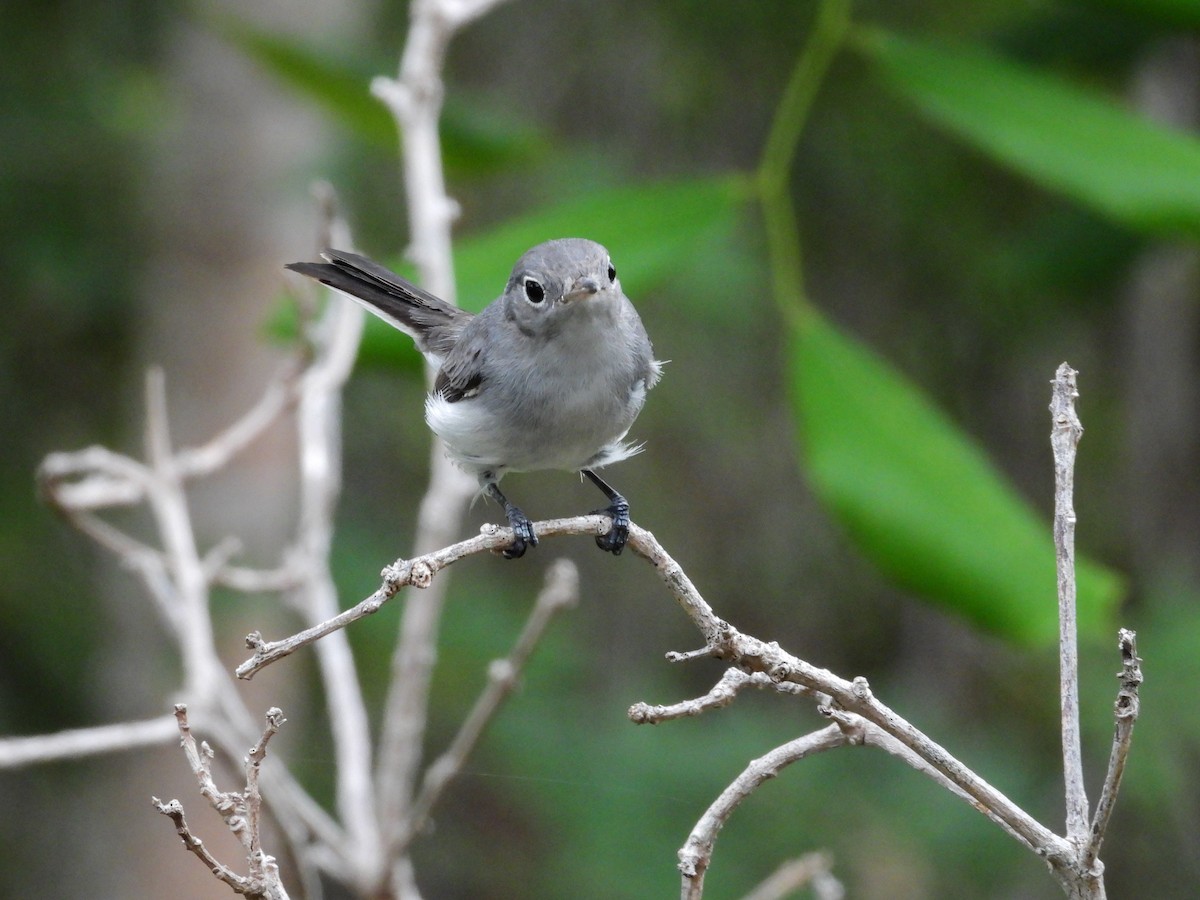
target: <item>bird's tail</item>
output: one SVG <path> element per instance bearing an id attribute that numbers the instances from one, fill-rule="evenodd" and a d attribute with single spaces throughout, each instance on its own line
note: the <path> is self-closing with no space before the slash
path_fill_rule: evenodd
<path id="1" fill-rule="evenodd" d="M 422 352 L 443 357 L 454 344 L 471 314 L 452 305 L 415 285 L 386 268 L 362 256 L 345 251 L 329 249 L 321 254 L 326 263 L 301 262 L 288 264 L 286 268 L 315 279 L 357 301 L 372 313 L 413 337 Z"/>

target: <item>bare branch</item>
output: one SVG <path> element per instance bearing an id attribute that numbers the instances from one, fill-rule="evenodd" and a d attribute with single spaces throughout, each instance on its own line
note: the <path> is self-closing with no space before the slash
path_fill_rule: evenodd
<path id="1" fill-rule="evenodd" d="M 493 662 L 488 669 L 488 683 L 445 751 L 427 767 L 420 789 L 414 801 L 410 819 L 400 837 L 401 846 L 392 849 L 392 856 L 398 855 L 422 829 L 432 809 L 449 783 L 459 774 L 487 726 L 516 687 L 530 656 L 555 614 L 578 603 L 579 582 L 577 569 L 571 560 L 557 559 L 547 570 L 544 583 L 528 619 L 507 657 Z"/>
<path id="2" fill-rule="evenodd" d="M 246 787 L 243 795 L 249 841 L 249 866 L 251 879 L 260 883 L 279 883 L 279 871 L 274 858 L 264 853 L 261 844 L 261 813 L 262 799 L 259 787 L 259 773 L 266 754 L 267 744 L 285 721 L 281 709 L 272 706 L 266 713 L 264 730 L 260 739 L 250 751 L 246 763 Z"/>
<path id="3" fill-rule="evenodd" d="M 831 720 L 843 731 L 847 745 L 877 747 L 894 756 L 966 801 L 1026 846 L 1033 845 L 987 806 L 975 800 L 953 781 L 896 738 L 862 716 L 829 705 L 830 697 L 799 684 L 774 681 L 763 672 L 748 673 L 735 668 L 727 670 L 713 690 L 703 697 L 668 706 L 653 706 L 643 703 L 633 704 L 628 713 L 634 724 L 653 724 L 678 718 L 697 715 L 709 710 L 726 706 L 733 702 L 739 692 L 747 687 L 772 688 L 780 692 L 813 697 L 818 703 L 819 712 Z"/>
<path id="4" fill-rule="evenodd" d="M 650 533 L 633 523 L 627 545 L 634 554 L 648 561 L 709 643 L 708 654 L 748 671 L 762 673 L 775 682 L 794 685 L 799 689 L 828 696 L 832 705 L 858 714 L 895 739 L 962 793 L 977 808 L 995 818 L 1005 829 L 1057 865 L 1067 865 L 1073 857 L 1065 842 L 907 721 L 873 697 L 865 679 L 846 680 L 787 653 L 777 645 L 743 634 L 716 615 L 677 563 L 666 552 Z M 321 624 L 282 641 L 266 642 L 256 633 L 246 639 L 256 654 L 237 668 L 239 677 L 247 678 L 266 665 L 323 636 L 373 612 L 405 586 L 427 587 L 442 569 L 468 556 L 509 546 L 512 530 L 487 525 L 481 535 L 411 560 L 399 560 L 384 571 L 384 581 L 380 589 L 353 608 Z M 562 535 L 603 534 L 610 521 L 602 515 L 542 521 L 535 526 L 542 539 Z"/>
<path id="5" fill-rule="evenodd" d="M 1064 363 L 1059 366 L 1054 380 L 1050 408 L 1053 424 L 1051 438 L 1055 471 L 1055 503 L 1054 534 L 1058 579 L 1058 597 L 1060 632 L 1060 685 L 1062 712 L 1062 739 L 1066 796 L 1066 836 L 1079 849 L 1087 841 L 1088 823 L 1088 806 L 1084 784 L 1079 719 L 1076 594 L 1074 554 L 1075 513 L 1073 507 L 1073 479 L 1076 450 L 1083 431 L 1075 407 L 1077 397 L 1076 372 Z"/>
<path id="6" fill-rule="evenodd" d="M 73 759 L 171 742 L 178 734 L 174 716 L 160 716 L 153 719 L 67 730 L 51 734 L 0 739 L 0 770 L 17 768 L 28 765 L 68 759 Z"/>
<path id="7" fill-rule="evenodd" d="M 822 710 L 842 732 L 845 742 L 874 744 L 899 757 L 967 801 L 1049 862 L 1053 872 L 1070 897 L 1104 898 L 1098 851 L 1121 777 L 1137 707 L 1141 672 L 1132 633 L 1121 631 L 1122 689 L 1117 702 L 1117 730 L 1102 802 L 1091 830 L 1092 842 L 1085 848 L 1077 820 L 1087 815 L 1087 801 L 1083 789 L 1079 729 L 1074 566 L 1074 514 L 1071 498 L 1075 452 L 1082 430 L 1075 412 L 1075 372 L 1064 363 L 1057 373 L 1052 403 L 1056 480 L 1055 544 L 1058 558 L 1061 635 L 1064 768 L 1067 782 L 1068 830 L 1067 840 L 1052 833 L 940 747 L 873 697 L 864 678 L 846 681 L 784 653 L 776 644 L 766 644 L 741 633 L 717 617 L 671 558 L 641 529 L 629 545 L 651 562 L 705 637 L 707 653 L 750 671 L 764 673 L 773 680 L 793 682 L 828 695 L 829 701 Z M 681 854 L 685 896 L 700 897 L 707 856 Z M 720 689 L 706 697 L 666 709 L 664 717 L 691 714 L 728 701 Z M 651 714 L 644 705 L 630 711 L 636 718 Z M 695 651 L 675 657 L 697 658 L 703 653 Z M 724 794 L 736 794 L 737 781 Z"/>
<path id="8" fill-rule="evenodd" d="M 341 492 L 342 414 L 341 393 L 352 370 L 365 323 L 365 312 L 355 304 L 333 297 L 322 317 L 307 327 L 313 357 L 299 378 L 299 399 L 296 422 L 300 458 L 299 487 L 300 514 L 294 551 L 288 555 L 299 581 L 292 596 L 306 623 L 315 624 L 338 614 L 339 602 L 330 565 L 334 531 L 334 517 Z M 375 872 L 379 864 L 380 836 L 376 815 L 369 718 L 351 648 L 345 634 L 335 634 L 316 649 L 337 764 L 334 768 L 338 814 L 347 832 L 347 848 L 360 872 Z M 332 192 L 325 190 L 323 199 L 332 246 L 352 246 L 348 227 L 335 213 Z"/>
<path id="9" fill-rule="evenodd" d="M 713 709 L 729 706 L 741 691 L 749 687 L 774 690 L 778 692 L 796 695 L 814 695 L 810 689 L 802 685 L 772 681 L 764 672 L 748 673 L 736 668 L 727 669 L 715 686 L 704 696 L 666 706 L 649 704 L 642 702 L 635 703 L 628 709 L 628 716 L 634 724 L 658 724 L 665 721 L 696 716 Z"/>
<path id="10" fill-rule="evenodd" d="M 231 460 L 252 444 L 288 411 L 298 400 L 299 359 L 294 359 L 287 362 L 269 383 L 256 403 L 238 419 L 202 446 L 180 450 L 175 457 L 175 464 L 181 477 L 188 478 L 204 477 L 228 465 Z"/>
<path id="11" fill-rule="evenodd" d="M 207 743 L 197 744 L 190 728 L 186 704 L 176 704 L 175 716 L 183 750 L 194 775 L 197 779 L 200 793 L 219 814 L 232 834 L 249 850 L 250 842 L 242 796 L 235 792 L 222 792 L 217 786 L 211 770 L 211 763 L 214 753 Z"/>
<path id="12" fill-rule="evenodd" d="M 261 772 L 260 779 L 265 792 L 270 796 L 274 819 L 287 834 L 301 866 L 320 868 L 346 883 L 353 883 L 359 874 L 353 859 L 354 849 L 347 846 L 348 838 L 345 832 L 326 810 L 312 798 L 282 762 L 277 759 L 275 765 Z M 221 754 L 229 765 L 236 768 L 245 765 L 245 746 L 252 741 L 250 728 L 242 728 L 240 720 L 244 709 L 235 684 L 230 679 L 222 679 L 217 692 L 217 708 L 208 715 L 205 728 L 213 739 L 215 750 Z"/>
<path id="13" fill-rule="evenodd" d="M 787 766 L 799 760 L 823 751 L 846 745 L 848 741 L 844 732 L 835 724 L 789 742 L 750 762 L 746 768 L 718 797 L 698 821 L 679 853 L 679 868 L 683 876 L 681 896 L 686 900 L 697 900 L 702 896 L 704 876 L 710 863 L 717 836 L 728 819 L 742 802 L 765 781 L 776 776 Z"/>
<path id="14" fill-rule="evenodd" d="M 195 854 L 206 868 L 217 878 L 239 894 L 249 894 L 249 879 L 239 875 L 212 856 L 199 838 L 194 836 L 186 822 L 182 805 L 176 798 L 166 803 L 153 796 L 152 803 L 159 812 L 173 820 L 177 832 L 187 850 Z"/>
<path id="15" fill-rule="evenodd" d="M 281 393 L 260 402 L 228 432 L 220 433 L 187 462 L 187 454 L 171 450 L 162 371 L 152 369 L 147 378 L 146 464 L 100 448 L 48 455 L 38 472 L 43 493 L 86 534 L 111 551 L 141 578 L 180 649 L 185 684 L 180 692 L 202 713 L 220 751 L 238 762 L 253 739 L 254 723 L 216 654 L 209 605 L 210 589 L 239 545 L 229 538 L 202 554 L 196 543 L 183 477 L 199 474 L 209 465 L 225 463 L 260 431 L 280 406 Z M 273 766 L 267 779 L 279 820 L 297 849 L 318 842 L 300 863 L 305 866 L 317 865 L 346 880 L 353 879 L 345 858 L 348 845 L 341 829 L 281 765 Z M 121 748 L 133 740 L 152 740 L 140 722 L 39 738 L 24 738 L 8 746 L 17 758 L 28 759 L 30 753 L 75 754 L 82 740 L 94 744 L 82 753 Z M 107 506 L 122 506 L 141 500 L 152 514 L 162 549 L 151 547 L 104 521 L 97 513 Z M 286 377 L 269 390 L 282 391 Z M 159 726 L 144 722 L 151 733 L 166 722 Z"/>
<path id="16" fill-rule="evenodd" d="M 412 239 L 407 253 L 417 266 L 421 285 L 450 303 L 457 302 L 451 254 L 451 224 L 459 209 L 446 190 L 438 128 L 444 90 L 441 75 L 447 47 L 458 28 L 490 9 L 499 0 L 419 0 L 410 7 L 411 20 L 396 79 L 376 78 L 370 89 L 393 113 L 402 141 L 403 177 Z M 376 778 L 380 819 L 393 825 L 386 845 L 396 846 L 415 793 L 427 719 L 430 685 L 446 585 L 444 580 L 406 605 L 392 662 L 392 675 L 385 704 Z M 430 484 L 420 506 L 415 551 L 422 554 L 452 542 L 458 534 L 467 502 L 476 489 L 473 481 L 449 462 L 439 441 L 432 443 Z M 395 860 L 397 878 L 410 878 L 405 860 Z"/>
<path id="17" fill-rule="evenodd" d="M 244 761 L 246 786 L 243 792 L 222 792 L 217 787 L 211 773 L 212 752 L 206 743 L 197 745 L 189 725 L 186 705 L 177 704 L 175 713 L 182 746 L 198 782 L 201 794 L 223 818 L 228 828 L 247 850 L 249 876 L 240 876 L 214 858 L 187 826 L 182 805 L 176 799 L 165 804 L 153 797 L 153 803 L 160 812 L 172 818 L 186 849 L 195 854 L 216 877 L 240 894 L 264 900 L 288 900 L 275 859 L 262 852 L 260 826 L 261 795 L 258 788 L 259 770 L 265 757 L 267 743 L 285 721 L 279 708 L 268 709 L 262 734 Z"/>
<path id="18" fill-rule="evenodd" d="M 182 691 L 196 709 L 202 709 L 220 751 L 239 761 L 254 735 L 253 720 L 225 673 L 214 648 L 209 602 L 210 586 L 227 567 L 223 563 L 237 548 L 237 542 L 227 539 L 203 555 L 197 547 L 184 487 L 184 476 L 198 472 L 204 465 L 179 464 L 180 455 L 171 450 L 162 372 L 154 369 L 147 376 L 147 465 L 101 448 L 49 455 L 38 471 L 42 490 L 81 530 L 118 555 L 120 562 L 140 576 L 181 651 L 185 683 Z M 316 859 L 323 868 L 344 878 L 350 873 L 343 857 L 348 847 L 340 828 L 288 773 L 283 765 L 273 766 L 268 780 L 278 817 L 298 848 L 315 836 L 322 844 L 305 855 L 304 864 Z M 163 549 L 151 548 L 102 520 L 95 512 L 108 505 L 121 506 L 133 499 L 145 500 L 153 516 Z M 278 407 L 275 401 L 260 403 L 241 422 L 232 439 L 214 438 L 199 457 L 212 462 L 214 453 L 225 454 L 243 445 L 268 417 L 263 411 Z M 97 741 L 96 750 L 120 748 L 130 733 L 126 726 L 108 726 L 103 729 L 79 733 Z M 63 737 L 25 738 L 16 746 L 23 755 L 46 739 L 59 748 L 76 743 L 71 733 Z"/>
<path id="19" fill-rule="evenodd" d="M 1073 856 L 1066 842 L 1040 823 L 910 723 L 874 698 L 864 678 L 848 681 L 785 652 L 777 645 L 743 634 L 716 615 L 675 560 L 670 557 L 649 532 L 632 525 L 628 548 L 648 561 L 705 638 L 713 656 L 751 672 L 762 672 L 777 681 L 794 683 L 829 696 L 832 706 L 854 712 L 889 734 L 958 788 L 978 810 L 986 810 L 1028 845 L 1058 867 L 1071 866 Z"/>
<path id="20" fill-rule="evenodd" d="M 301 586 L 303 578 L 296 565 L 286 563 L 274 569 L 258 569 L 228 565 L 222 565 L 212 570 L 211 579 L 214 586 L 220 586 L 247 593 L 282 593 L 296 590 Z"/>
<path id="21" fill-rule="evenodd" d="M 1120 629 L 1118 645 L 1122 659 L 1122 671 L 1118 676 L 1121 685 L 1115 704 L 1115 731 L 1107 773 L 1091 827 L 1090 838 L 1084 860 L 1085 869 L 1092 869 L 1098 856 L 1119 791 L 1131 743 L 1133 729 L 1139 714 L 1140 698 L 1140 686 L 1143 680 L 1136 644 L 1136 635 L 1132 630 Z"/>
<path id="22" fill-rule="evenodd" d="M 832 856 L 825 852 L 812 852 L 796 859 L 788 860 L 778 867 L 776 871 L 741 900 L 779 900 L 804 887 L 811 886 L 816 900 L 842 900 L 845 894 L 844 887 L 832 873 Z"/>
<path id="23" fill-rule="evenodd" d="M 840 727 L 846 734 L 849 745 L 874 747 L 890 754 L 924 775 L 946 790 L 962 799 L 1024 846 L 1037 852 L 1038 848 L 987 805 L 976 800 L 961 787 L 900 741 L 876 725 L 853 713 L 825 705 L 818 708 L 820 712 Z"/>
<path id="24" fill-rule="evenodd" d="M 500 551 L 512 544 L 512 529 L 485 525 L 480 535 L 410 560 L 400 559 L 382 571 L 384 580 L 379 589 L 354 606 L 329 619 L 282 640 L 267 642 L 257 631 L 246 637 L 247 646 L 254 651 L 254 655 L 236 668 L 238 678 L 250 679 L 262 668 L 331 633 L 376 612 L 405 586 L 427 589 L 434 583 L 434 576 L 444 568 L 467 557 L 487 551 Z M 610 523 L 609 518 L 599 515 L 549 520 L 534 523 L 540 538 L 564 535 L 598 535 L 606 533 Z"/>
<path id="25" fill-rule="evenodd" d="M 187 718 L 187 707 L 180 703 L 175 705 L 175 717 L 185 754 L 200 787 L 200 793 L 223 819 L 226 826 L 246 849 L 246 856 L 250 865 L 250 876 L 240 876 L 212 856 L 184 821 L 184 807 L 177 799 L 165 804 L 154 798 L 156 808 L 175 822 L 175 829 L 187 849 L 194 853 L 212 873 L 237 893 L 265 900 L 288 900 L 275 859 L 263 852 L 260 824 L 263 799 L 258 787 L 259 770 L 266 755 L 266 745 L 284 722 L 282 710 L 273 707 L 266 712 L 264 731 L 244 761 L 246 772 L 246 786 L 243 792 L 222 791 L 216 785 L 211 769 L 212 751 L 207 744 L 197 745 Z"/>

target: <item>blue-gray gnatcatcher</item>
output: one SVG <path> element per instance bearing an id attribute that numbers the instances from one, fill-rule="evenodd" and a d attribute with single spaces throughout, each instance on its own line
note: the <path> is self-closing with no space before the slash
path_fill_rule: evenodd
<path id="1" fill-rule="evenodd" d="M 504 555 L 515 559 L 538 540 L 529 518 L 500 492 L 498 484 L 506 472 L 557 469 L 581 472 L 609 498 L 610 531 L 595 539 L 600 548 L 618 555 L 626 543 L 630 521 L 628 502 L 593 471 L 625 458 L 641 449 L 623 441 L 661 371 L 641 320 L 623 291 L 606 248 L 583 239 L 560 239 L 538 245 L 517 259 L 503 294 L 476 316 L 453 306 L 364 257 L 331 248 L 322 254 L 326 263 L 294 263 L 287 266 L 351 297 L 376 315 L 414 338 L 417 347 L 437 369 L 435 385 L 425 404 L 425 421 L 447 446 L 450 457 L 464 470 L 476 476 L 483 491 L 502 505 L 515 537 Z"/>

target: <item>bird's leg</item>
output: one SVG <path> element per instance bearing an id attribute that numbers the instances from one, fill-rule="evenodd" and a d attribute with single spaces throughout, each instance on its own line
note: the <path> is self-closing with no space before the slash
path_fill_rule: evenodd
<path id="1" fill-rule="evenodd" d="M 592 471 L 584 468 L 582 472 L 610 501 L 610 507 L 595 512 L 609 516 L 613 522 L 608 534 L 596 536 L 596 543 L 603 550 L 618 555 L 622 552 L 627 540 L 630 526 L 629 505 L 626 499 Z"/>
<path id="2" fill-rule="evenodd" d="M 503 551 L 503 555 L 507 560 L 522 557 L 528 546 L 535 546 L 539 543 L 530 520 L 522 510 L 510 502 L 503 494 L 494 480 L 487 480 L 484 485 L 484 491 L 493 499 L 502 505 L 507 519 L 514 533 L 512 545 Z"/>

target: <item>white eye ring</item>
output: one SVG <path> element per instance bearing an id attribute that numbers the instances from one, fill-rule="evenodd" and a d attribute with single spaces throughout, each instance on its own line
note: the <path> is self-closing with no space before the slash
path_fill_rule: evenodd
<path id="1" fill-rule="evenodd" d="M 534 278 L 527 277 L 523 280 L 525 297 L 532 303 L 539 304 L 544 301 L 545 293 L 544 287 Z"/>

